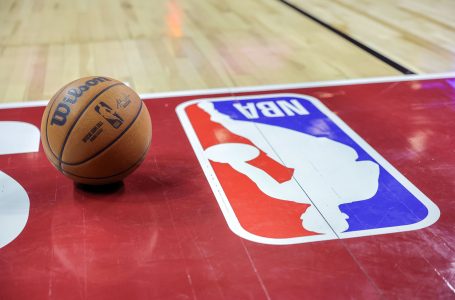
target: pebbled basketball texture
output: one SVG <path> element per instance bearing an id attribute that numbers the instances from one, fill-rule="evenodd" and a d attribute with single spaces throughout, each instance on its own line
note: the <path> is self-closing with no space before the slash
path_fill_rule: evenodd
<path id="1" fill-rule="evenodd" d="M 106 77 L 97 76 L 80 78 L 62 87 L 50 100 L 44 112 L 41 124 L 41 141 L 46 155 L 50 162 L 63 174 L 77 182 L 85 184 L 98 185 L 118 182 L 135 170 L 142 162 L 150 146 L 151 140 L 151 121 L 149 113 L 145 105 L 136 93 L 122 82 Z"/>

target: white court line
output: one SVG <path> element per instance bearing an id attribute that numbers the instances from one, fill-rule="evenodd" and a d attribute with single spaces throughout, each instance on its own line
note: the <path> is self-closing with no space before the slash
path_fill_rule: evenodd
<path id="1" fill-rule="evenodd" d="M 455 78 L 455 72 L 449 72 L 445 73 L 426 74 L 410 75 L 406 75 L 383 77 L 363 78 L 326 81 L 321 81 L 302 83 L 281 84 L 243 87 L 221 88 L 195 90 L 177 91 L 150 93 L 139 94 L 142 99 L 148 99 L 167 98 L 183 96 L 198 96 L 218 94 L 254 92 L 279 90 L 283 90 L 305 88 L 338 86 L 345 85 L 393 82 L 398 82 L 420 80 L 427 80 L 447 78 Z M 0 109 L 44 106 L 48 104 L 48 100 L 43 100 L 39 101 L 35 101 L 7 103 L 0 103 Z"/>
<path id="2" fill-rule="evenodd" d="M 0 109 L 18 108 L 27 107 L 33 107 L 46 106 L 48 102 L 48 100 L 40 100 L 38 101 L 19 102 L 5 103 L 0 103 Z"/>

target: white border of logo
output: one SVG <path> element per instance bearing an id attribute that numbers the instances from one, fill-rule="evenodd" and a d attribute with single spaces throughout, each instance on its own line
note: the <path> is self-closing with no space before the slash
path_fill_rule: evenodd
<path id="1" fill-rule="evenodd" d="M 176 111 L 183 127 L 199 161 L 230 229 L 239 236 L 248 240 L 264 244 L 281 245 L 297 244 L 317 241 L 348 238 L 375 235 L 408 231 L 420 229 L 427 227 L 435 223 L 439 219 L 440 211 L 438 207 L 416 187 L 388 162 L 345 123 L 317 99 L 307 95 L 283 93 L 276 94 L 268 94 L 252 96 L 238 96 L 230 97 L 198 99 L 185 102 L 177 106 Z M 428 214 L 426 218 L 416 223 L 400 226 L 372 229 L 334 234 L 329 234 L 280 239 L 263 237 L 255 235 L 247 231 L 242 227 L 235 214 L 209 161 L 204 155 L 204 151 L 190 122 L 185 112 L 185 108 L 193 104 L 203 101 L 209 101 L 214 102 L 232 100 L 261 99 L 268 99 L 273 97 L 293 97 L 309 101 L 334 122 L 338 126 L 373 158 L 425 206 L 428 210 Z"/>

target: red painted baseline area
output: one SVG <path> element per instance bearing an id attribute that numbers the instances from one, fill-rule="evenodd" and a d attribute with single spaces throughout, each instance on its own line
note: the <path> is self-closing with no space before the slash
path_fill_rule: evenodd
<path id="1" fill-rule="evenodd" d="M 455 195 L 455 78 L 290 89 L 245 93 L 243 94 L 296 93 L 310 95 L 319 99 L 435 203 L 442 214 L 434 225 L 420 230 L 382 235 L 284 246 L 264 245 L 240 238 L 230 230 L 175 112 L 176 105 L 192 99 L 243 95 L 238 93 L 153 99 L 145 102 L 151 114 L 153 125 L 152 147 L 142 166 L 119 186 L 111 190 L 101 191 L 80 189 L 56 171 L 47 160 L 41 147 L 39 153 L 0 155 L 0 170 L 18 181 L 26 190 L 30 199 L 30 215 L 25 229 L 14 241 L 0 249 L 0 299 L 314 299 L 357 298 L 366 299 L 397 298 L 428 299 L 453 297 L 455 283 L 454 258 L 454 229 L 455 211 L 452 203 Z M 44 107 L 0 109 L 0 121 L 23 121 L 39 126 Z M 284 169 L 276 178 L 285 178 L 290 170 Z M 304 210 L 301 205 L 295 204 L 296 214 Z M 266 159 L 259 159 L 258 164 L 268 165 Z M 233 181 L 232 192 L 236 192 Z"/>

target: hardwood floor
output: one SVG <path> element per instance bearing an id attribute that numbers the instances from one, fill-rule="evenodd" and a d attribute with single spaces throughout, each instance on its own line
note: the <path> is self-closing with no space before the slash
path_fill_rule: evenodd
<path id="1" fill-rule="evenodd" d="M 64 84 L 78 77 L 95 74 L 108 76 L 128 82 L 140 93 L 153 92 L 288 83 L 378 76 L 397 75 L 398 71 L 332 32 L 277 1 L 266 0 L 148 1 L 131 0 L 117 1 L 97 0 L 93 1 L 31 0 L 5 0 L 0 2 L 0 102 L 6 102 L 48 99 Z"/>
<path id="2" fill-rule="evenodd" d="M 288 0 L 288 2 L 300 8 L 319 19 L 327 23 L 398 63 L 418 73 L 450 72 L 455 71 L 455 12 L 455 2 L 448 0 L 421 0 L 417 1 L 411 0 L 311 0 Z"/>

